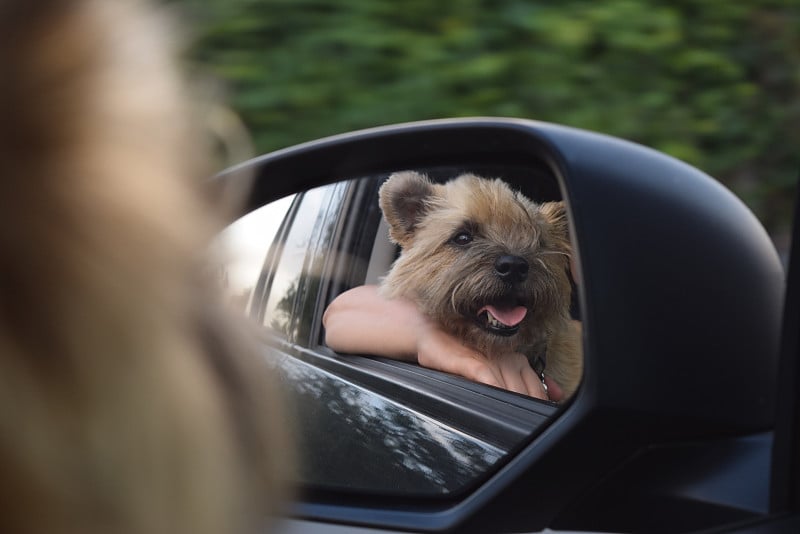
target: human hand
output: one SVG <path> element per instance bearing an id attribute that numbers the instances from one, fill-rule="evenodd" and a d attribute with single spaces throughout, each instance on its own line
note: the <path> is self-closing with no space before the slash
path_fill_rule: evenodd
<path id="1" fill-rule="evenodd" d="M 547 389 L 529 363 L 525 355 L 513 352 L 490 358 L 479 352 L 464 346 L 455 338 L 444 332 L 426 320 L 420 327 L 417 343 L 417 361 L 422 366 L 462 376 L 468 379 L 545 400 L 561 398 L 561 390 L 553 381 L 546 377 Z M 551 395 L 547 394 L 552 388 Z"/>

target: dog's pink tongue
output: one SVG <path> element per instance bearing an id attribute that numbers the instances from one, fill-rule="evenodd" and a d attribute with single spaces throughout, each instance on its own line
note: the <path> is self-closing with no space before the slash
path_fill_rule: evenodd
<path id="1" fill-rule="evenodd" d="M 527 308 L 520 306 L 505 308 L 497 308 L 491 305 L 486 305 L 478 312 L 488 311 L 496 319 L 508 327 L 512 327 L 518 325 L 525 317 L 527 313 Z"/>

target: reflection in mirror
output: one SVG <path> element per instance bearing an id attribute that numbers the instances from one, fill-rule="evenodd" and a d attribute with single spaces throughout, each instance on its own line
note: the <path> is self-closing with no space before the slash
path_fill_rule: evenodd
<path id="1" fill-rule="evenodd" d="M 290 340 L 295 341 L 299 330 L 308 323 L 308 314 L 314 311 L 309 307 L 300 308 L 300 297 L 303 292 L 316 292 L 326 255 L 324 243 L 329 243 L 337 215 L 340 211 L 343 190 L 346 184 L 336 184 L 330 187 L 314 189 L 303 194 L 298 198 L 285 239 L 280 244 L 280 259 L 276 264 L 265 296 L 266 310 L 262 318 L 264 325 L 280 332 Z"/>
<path id="2" fill-rule="evenodd" d="M 222 269 L 222 282 L 231 301 L 236 307 L 246 311 L 250 309 L 251 300 L 268 251 L 292 202 L 294 194 L 269 204 L 249 213 L 226 228 L 220 235 L 214 245 L 220 248 L 219 253 L 226 261 Z"/>
<path id="3" fill-rule="evenodd" d="M 263 328 L 270 352 L 297 406 L 304 483 L 310 486 L 392 494 L 424 495 L 457 492 L 486 474 L 555 412 L 555 405 L 538 399 L 561 400 L 573 392 L 582 377 L 581 337 L 571 275 L 568 225 L 556 179 L 544 169 L 527 166 L 495 166 L 483 168 L 427 168 L 352 179 L 306 191 L 261 207 L 233 224 L 222 237 L 231 258 L 224 275 L 232 296 Z M 458 361 L 458 354 L 483 354 L 489 374 L 477 376 Z M 432 332 L 445 341 L 437 344 L 421 337 Z M 472 177 L 452 179 L 466 174 L 503 179 L 497 182 Z"/>
<path id="4" fill-rule="evenodd" d="M 284 378 L 296 386 L 295 399 L 301 461 L 300 482 L 322 488 L 346 487 L 350 491 L 362 491 L 370 494 L 391 492 L 412 495 L 442 495 L 456 491 L 482 474 L 502 457 L 504 451 L 482 440 L 471 438 L 435 419 L 410 409 L 400 403 L 360 387 L 298 359 L 289 359 L 279 368 Z"/>
<path id="5" fill-rule="evenodd" d="M 416 171 L 394 172 L 379 190 L 380 206 L 392 240 L 402 251 L 377 289 L 378 298 L 362 290 L 342 297 L 352 302 L 342 305 L 335 301 L 328 313 L 328 344 L 335 348 L 390 356 L 414 351 L 421 364 L 540 398 L 548 398 L 548 386 L 534 371 L 542 372 L 546 364 L 551 398 L 558 400 L 573 393 L 581 377 L 580 334 L 568 315 L 571 301 L 569 228 L 563 201 L 536 204 L 500 179 L 485 179 L 467 172 L 443 184 L 433 183 L 426 175 Z M 358 330 L 376 323 L 359 311 L 368 305 L 380 314 L 392 314 L 385 331 L 370 344 Z M 417 349 L 436 342 L 436 351 Z M 400 298 L 415 306 L 390 304 Z M 445 346 L 462 344 L 469 352 Z M 407 338 L 417 335 L 416 343 L 406 343 Z M 425 328 L 413 328 L 424 321 Z M 443 334 L 450 339 L 440 343 Z"/>

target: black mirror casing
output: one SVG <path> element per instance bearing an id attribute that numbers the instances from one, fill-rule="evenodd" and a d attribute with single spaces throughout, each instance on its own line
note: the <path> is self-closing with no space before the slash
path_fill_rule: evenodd
<path id="1" fill-rule="evenodd" d="M 579 391 L 544 430 L 531 437 L 530 443 L 472 494 L 457 502 L 431 503 L 413 510 L 378 504 L 361 514 L 358 503 L 304 503 L 299 511 L 307 517 L 418 530 L 459 528 L 468 531 L 535 530 L 555 525 L 581 526 L 569 517 L 569 510 L 586 509 L 581 500 L 616 470 L 648 450 L 677 443 L 751 435 L 769 430 L 774 423 L 779 340 L 785 276 L 778 255 L 762 226 L 740 200 L 714 180 L 693 167 L 643 146 L 590 132 L 526 120 L 484 118 L 434 121 L 379 128 L 323 139 L 256 158 L 219 175 L 222 182 L 244 180 L 254 173 L 254 188 L 244 212 L 291 193 L 343 179 L 405 169 L 452 165 L 513 164 L 545 169 L 556 176 L 570 216 L 573 243 L 581 281 L 580 302 L 584 328 L 585 376 Z"/>

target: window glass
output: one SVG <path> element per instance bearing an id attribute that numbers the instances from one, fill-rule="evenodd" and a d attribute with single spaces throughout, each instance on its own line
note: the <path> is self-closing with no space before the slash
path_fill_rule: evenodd
<path id="1" fill-rule="evenodd" d="M 295 195 L 291 195 L 262 207 L 237 220 L 223 231 L 218 238 L 216 244 L 225 261 L 221 269 L 222 280 L 231 301 L 237 307 L 243 310 L 248 310 L 260 274 L 264 266 L 267 254 L 290 207 Z"/>
<path id="2" fill-rule="evenodd" d="M 292 341 L 297 341 L 297 332 L 306 330 L 309 322 L 313 320 L 314 309 L 313 304 L 318 290 L 323 267 L 338 218 L 346 182 L 313 189 L 303 194 L 298 208 L 293 216 L 291 227 L 284 242 L 276 245 L 281 247 L 269 290 L 264 317 L 264 325 L 276 330 Z"/>

